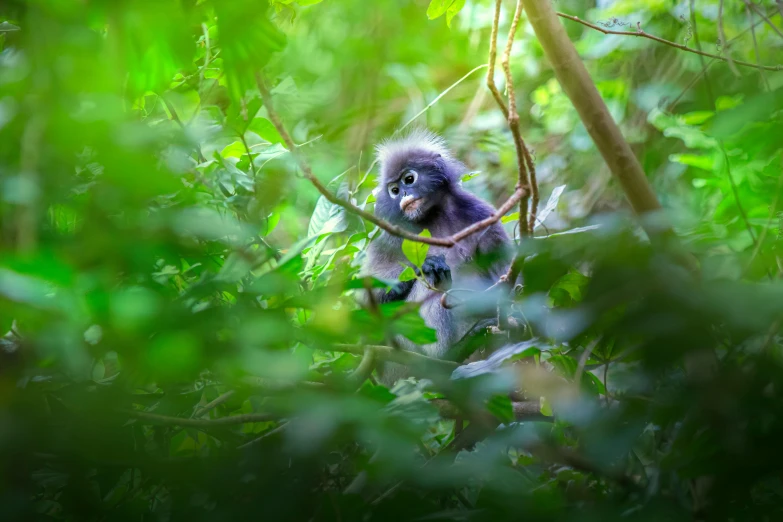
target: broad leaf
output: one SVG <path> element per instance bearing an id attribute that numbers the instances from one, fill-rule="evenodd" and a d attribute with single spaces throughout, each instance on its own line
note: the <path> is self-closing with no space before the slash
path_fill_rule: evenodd
<path id="1" fill-rule="evenodd" d="M 417 267 L 421 267 L 425 260 L 429 249 L 429 244 L 404 239 L 402 245 L 403 252 L 407 259 Z M 429 230 L 425 230 L 420 233 L 420 237 L 431 237 Z"/>
<path id="2" fill-rule="evenodd" d="M 348 222 L 346 218 L 346 210 L 342 207 L 333 203 L 322 196 L 318 200 L 315 208 L 311 217 L 308 229 L 308 236 L 315 236 L 330 233 L 337 233 L 345 231 L 348 226 Z M 347 182 L 342 182 L 335 194 L 342 199 L 347 199 L 348 195 L 348 186 Z M 337 178 L 329 184 L 330 191 L 331 189 Z"/>
<path id="3" fill-rule="evenodd" d="M 511 360 L 517 355 L 522 354 L 528 350 L 541 346 L 542 342 L 536 339 L 507 346 L 495 352 L 487 359 L 474 362 L 459 367 L 452 373 L 451 379 L 457 379 L 470 378 L 489 373 L 495 373 L 501 368 L 504 362 Z"/>

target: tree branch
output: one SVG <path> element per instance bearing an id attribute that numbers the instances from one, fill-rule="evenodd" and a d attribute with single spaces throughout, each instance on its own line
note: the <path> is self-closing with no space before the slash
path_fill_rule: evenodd
<path id="1" fill-rule="evenodd" d="M 383 220 L 332 194 L 314 174 L 305 158 L 298 152 L 292 139 L 283 124 L 272 103 L 271 95 L 261 75 L 257 73 L 256 77 L 257 85 L 270 118 L 273 124 L 297 162 L 304 175 L 327 200 L 372 223 L 392 235 L 413 241 L 438 246 L 453 247 L 461 240 L 476 232 L 488 227 L 501 219 L 503 215 L 527 193 L 525 189 L 520 187 L 515 192 L 500 208 L 494 215 L 482 221 L 470 226 L 451 236 L 445 238 L 431 237 L 423 237 Z"/>
<path id="2" fill-rule="evenodd" d="M 512 404 L 513 413 L 516 421 L 529 421 L 533 420 L 553 422 L 555 418 L 546 416 L 541 413 L 540 402 L 536 401 L 514 401 Z M 455 404 L 445 399 L 434 399 L 429 402 L 437 407 L 441 415 L 445 418 L 455 419 L 459 417 L 465 417 L 465 412 L 461 411 Z"/>
<path id="3" fill-rule="evenodd" d="M 497 50 L 497 36 L 499 24 L 499 19 L 501 7 L 501 0 L 496 0 L 494 15 L 494 19 L 491 31 L 489 56 L 488 63 L 489 66 L 486 79 L 486 83 L 495 100 L 502 112 L 506 120 L 508 120 L 509 113 L 504 101 L 494 81 L 494 75 Z"/>
<path id="4" fill-rule="evenodd" d="M 235 394 L 235 390 L 230 390 L 222 394 L 212 401 L 199 408 L 193 415 L 193 417 L 200 417 L 213 409 L 219 405 L 225 402 L 229 399 Z"/>
<path id="5" fill-rule="evenodd" d="M 238 450 L 242 450 L 255 445 L 261 441 L 281 432 L 287 428 L 288 424 L 287 422 L 282 424 L 271 430 L 264 433 L 260 436 L 248 442 L 241 445 L 236 448 Z"/>
<path id="6" fill-rule="evenodd" d="M 197 419 L 168 416 L 136 410 L 120 410 L 130 416 L 152 424 L 200 428 L 207 428 L 219 426 L 228 426 L 248 423 L 265 422 L 276 419 L 270 414 L 243 414 L 213 419 Z"/>
<path id="7" fill-rule="evenodd" d="M 508 100 L 508 125 L 513 135 L 517 158 L 518 168 L 518 187 L 530 187 L 530 181 L 527 168 L 528 162 L 526 158 L 529 154 L 527 147 L 522 138 L 519 126 L 519 117 L 516 106 L 516 95 L 510 67 L 510 54 L 522 10 L 522 0 L 517 0 L 514 16 L 510 27 L 506 45 L 501 62 L 505 75 Z M 527 194 L 520 200 L 519 209 L 519 225 L 521 237 L 527 236 L 533 231 L 528 225 L 527 217 L 529 194 Z M 537 188 L 530 191 L 538 192 Z"/>
<path id="8" fill-rule="evenodd" d="M 377 359 L 402 364 L 408 366 L 416 366 L 429 365 L 433 367 L 437 367 L 447 371 L 452 371 L 458 367 L 458 363 L 431 357 L 411 351 L 395 349 L 391 347 L 379 345 L 370 345 L 336 344 L 329 349 L 336 351 L 351 353 L 358 355 L 364 355 L 366 349 L 371 349 Z"/>
<path id="9" fill-rule="evenodd" d="M 350 374 L 350 379 L 360 386 L 369 378 L 376 366 L 376 357 L 374 349 L 371 347 L 365 347 L 360 363 L 354 371 Z"/>
<path id="10" fill-rule="evenodd" d="M 783 71 L 783 65 L 777 65 L 771 66 L 755 64 L 739 60 L 732 60 L 729 58 L 695 49 L 691 49 L 685 45 L 670 41 L 647 33 L 640 28 L 635 31 L 618 31 L 606 29 L 575 16 L 560 12 L 554 12 L 558 16 L 576 22 L 605 34 L 623 35 L 640 37 L 650 39 L 655 41 L 678 49 L 725 62 L 729 62 L 733 61 L 734 64 L 757 69 L 772 71 Z M 526 7 L 531 3 L 526 0 Z"/>

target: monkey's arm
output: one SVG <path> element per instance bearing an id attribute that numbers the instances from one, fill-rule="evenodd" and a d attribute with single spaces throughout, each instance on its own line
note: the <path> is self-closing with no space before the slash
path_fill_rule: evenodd
<path id="1" fill-rule="evenodd" d="M 404 268 L 401 264 L 405 259 L 402 255 L 399 245 L 394 245 L 395 238 L 390 238 L 383 235 L 370 243 L 362 270 L 362 275 L 370 275 L 387 280 L 393 280 L 398 278 Z M 382 303 L 405 300 L 411 292 L 416 280 L 399 281 L 389 290 L 379 289 L 373 290 L 376 301 Z"/>
<path id="2" fill-rule="evenodd" d="M 379 302 L 383 303 L 404 300 L 407 298 L 411 291 L 416 280 L 403 281 L 399 282 L 386 292 L 380 293 L 377 297 Z"/>

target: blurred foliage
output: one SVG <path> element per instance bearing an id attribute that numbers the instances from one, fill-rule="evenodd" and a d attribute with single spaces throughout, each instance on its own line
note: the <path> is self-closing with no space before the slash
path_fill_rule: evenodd
<path id="1" fill-rule="evenodd" d="M 382 345 L 391 333 L 428 343 L 434 335 L 412 308 L 389 302 L 375 312 L 357 307 L 354 294 L 366 284 L 355 278 L 366 245 L 378 231 L 323 199 L 298 172 L 255 88 L 257 71 L 270 81 L 278 110 L 318 176 L 338 195 L 370 210 L 373 202 L 372 146 L 429 106 L 416 122 L 442 133 L 471 169 L 464 186 L 497 204 L 512 192 L 516 169 L 513 142 L 479 72 L 457 81 L 486 60 L 493 7 L 489 1 L 235 0 L 8 0 L 0 6 L 0 331 L 0 485 L 0 520 L 224 520 L 261 516 L 275 520 L 687 520 L 779 520 L 783 514 L 783 418 L 781 185 L 783 120 L 783 72 L 732 66 L 642 38 L 605 34 L 562 20 L 603 97 L 641 161 L 680 237 L 701 263 L 695 279 L 640 233 L 606 167 L 553 74 L 524 18 L 511 52 L 522 126 L 535 155 L 543 199 L 535 238 L 520 242 L 526 284 L 513 303 L 525 334 L 480 342 L 501 347 L 490 357 L 467 365 L 414 361 L 415 376 L 387 390 L 372 377 L 374 356 L 361 345 Z M 783 64 L 780 3 L 726 1 L 721 20 L 718 0 L 559 0 L 556 9 L 615 29 L 644 31 L 683 45 L 753 63 Z M 436 400 L 445 398 L 469 422 L 464 430 Z M 504 46 L 513 3 L 504 2 L 499 46 Z M 518 404 L 541 404 L 537 416 L 514 415 Z M 515 233 L 513 215 L 503 222 Z"/>

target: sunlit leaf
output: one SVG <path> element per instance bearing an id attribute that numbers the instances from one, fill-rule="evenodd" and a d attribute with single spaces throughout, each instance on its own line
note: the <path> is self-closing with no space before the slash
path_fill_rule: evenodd
<path id="1" fill-rule="evenodd" d="M 427 256 L 429 249 L 429 244 L 404 239 L 402 245 L 402 250 L 406 258 L 417 267 L 421 267 Z M 422 237 L 431 237 L 429 230 L 425 229 L 419 235 Z"/>
<path id="2" fill-rule="evenodd" d="M 550 214 L 557 206 L 560 197 L 565 189 L 566 185 L 560 185 L 554 188 L 546 205 L 538 214 L 534 228 L 539 228 Z"/>
<path id="3" fill-rule="evenodd" d="M 408 266 L 407 266 L 398 277 L 399 281 L 408 281 L 416 278 L 416 275 L 412 267 Z"/>

